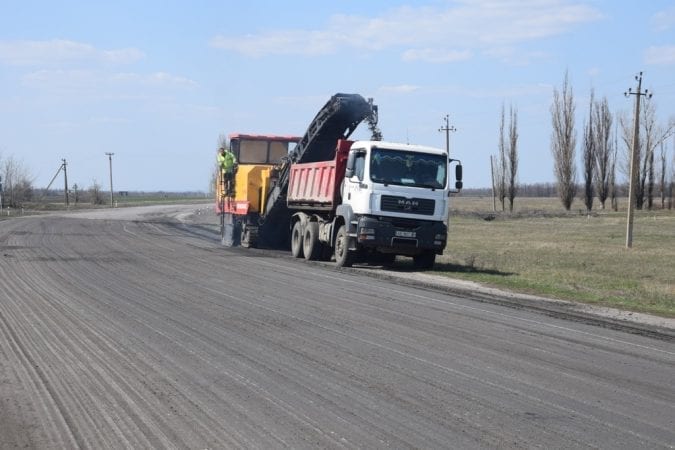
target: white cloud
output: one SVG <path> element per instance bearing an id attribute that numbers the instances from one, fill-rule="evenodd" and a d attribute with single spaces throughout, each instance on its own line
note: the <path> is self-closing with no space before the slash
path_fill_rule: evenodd
<path id="1" fill-rule="evenodd" d="M 110 80 L 133 84 L 153 86 L 177 86 L 192 87 L 197 86 L 197 83 L 193 80 L 184 77 L 173 75 L 163 72 L 156 72 L 149 74 L 127 73 L 121 73 L 110 75 Z"/>
<path id="2" fill-rule="evenodd" d="M 550 56 L 544 52 L 538 51 L 523 51 L 514 46 L 495 46 L 486 49 L 483 54 L 489 57 L 497 59 L 507 64 L 518 66 L 525 66 L 529 64 L 533 61 L 539 61 L 547 58 Z"/>
<path id="3" fill-rule="evenodd" d="M 653 46 L 648 48 L 645 52 L 645 63 L 649 65 L 670 65 L 675 64 L 675 44 L 670 46 Z"/>
<path id="4" fill-rule="evenodd" d="M 297 29 L 272 31 L 244 36 L 216 36 L 211 41 L 212 46 L 240 53 L 247 56 L 258 57 L 272 54 L 314 56 L 332 54 L 342 49 L 365 51 L 377 51 L 387 49 L 401 50 L 403 59 L 408 61 L 451 62 L 465 59 L 471 56 L 473 50 L 489 50 L 495 47 L 504 47 L 566 33 L 581 24 L 600 20 L 603 16 L 598 10 L 581 2 L 570 0 L 513 0 L 509 1 L 487 0 L 463 0 L 442 6 L 402 7 L 389 10 L 377 17 L 338 15 L 331 17 L 323 28 L 310 30 Z M 465 50 L 448 50 L 448 43 L 453 47 Z"/>
<path id="5" fill-rule="evenodd" d="M 659 32 L 667 31 L 675 26 L 675 6 L 671 7 L 655 14 L 652 18 L 652 23 L 655 30 Z"/>
<path id="6" fill-rule="evenodd" d="M 144 58 L 144 53 L 138 49 L 133 48 L 129 48 L 125 49 L 100 51 L 100 59 L 105 62 L 109 63 L 118 64 L 127 64 L 135 62 Z"/>
<path id="7" fill-rule="evenodd" d="M 44 41 L 0 41 L 0 63 L 16 66 L 33 65 L 49 65 L 79 62 L 95 62 L 117 64 L 126 64 L 141 60 L 145 56 L 139 49 L 129 48 L 109 50 L 100 50 L 89 44 L 59 39 Z"/>
<path id="8" fill-rule="evenodd" d="M 148 74 L 128 73 L 110 73 L 93 70 L 61 70 L 40 70 L 25 75 L 22 79 L 22 84 L 28 87 L 41 89 L 56 93 L 71 92 L 95 92 L 101 94 L 118 90 L 134 90 L 129 88 L 135 88 L 142 87 L 146 89 L 150 87 L 163 88 L 187 88 L 197 86 L 196 82 L 190 79 L 161 72 Z"/>
<path id="9" fill-rule="evenodd" d="M 327 32 L 290 30 L 262 35 L 248 35 L 241 37 L 235 37 L 217 36 L 211 39 L 210 45 L 216 48 L 231 50 L 253 57 L 258 57 L 273 54 L 283 55 L 300 54 L 308 56 L 313 56 L 332 53 L 337 49 L 340 37 Z"/>

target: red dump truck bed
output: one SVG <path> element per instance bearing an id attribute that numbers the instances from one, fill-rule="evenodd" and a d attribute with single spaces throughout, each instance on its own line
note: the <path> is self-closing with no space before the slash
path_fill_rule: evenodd
<path id="1" fill-rule="evenodd" d="M 344 177 L 348 154 L 352 141 L 339 140 L 337 147 L 335 159 L 326 161 L 292 164 L 290 168 L 290 174 L 287 197 L 287 206 L 292 209 L 330 211 L 335 209 L 339 201 L 340 186 Z"/>

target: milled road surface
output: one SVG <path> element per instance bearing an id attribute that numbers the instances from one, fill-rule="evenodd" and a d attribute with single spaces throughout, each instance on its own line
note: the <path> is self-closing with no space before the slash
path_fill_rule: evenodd
<path id="1" fill-rule="evenodd" d="M 0 448 L 537 448 L 672 448 L 675 444 L 675 350 L 672 339 L 649 337 L 472 300 L 438 291 L 417 288 L 326 265 L 306 263 L 274 252 L 222 248 L 210 214 L 188 217 L 193 207 L 131 209 L 22 218 L 0 223 Z"/>

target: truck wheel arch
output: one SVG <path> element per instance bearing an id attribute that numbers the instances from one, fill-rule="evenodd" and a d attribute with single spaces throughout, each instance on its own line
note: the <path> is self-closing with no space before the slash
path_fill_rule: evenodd
<path id="1" fill-rule="evenodd" d="M 331 241 L 333 248 L 335 245 L 335 240 L 337 236 L 338 231 L 341 225 L 345 225 L 348 232 L 350 231 L 351 223 L 352 219 L 354 216 L 351 205 L 344 205 L 340 204 L 336 209 L 335 217 L 333 221 L 333 224 L 331 232 Z"/>

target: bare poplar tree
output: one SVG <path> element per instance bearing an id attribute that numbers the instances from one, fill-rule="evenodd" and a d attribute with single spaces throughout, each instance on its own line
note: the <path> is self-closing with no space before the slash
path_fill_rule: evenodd
<path id="1" fill-rule="evenodd" d="M 643 209 L 646 200 L 650 209 L 653 203 L 654 183 L 655 178 L 654 171 L 654 154 L 660 144 L 675 132 L 675 120 L 671 120 L 666 126 L 661 126 L 656 123 L 655 103 L 647 98 L 644 102 L 644 107 L 641 111 L 640 124 L 641 129 L 639 147 L 636 153 L 638 160 L 638 173 L 636 177 L 638 181 L 636 188 L 636 209 Z M 632 149 L 632 117 L 630 121 L 623 115 L 620 120 L 622 131 L 622 138 L 626 148 L 627 158 L 629 162 Z"/>
<path id="2" fill-rule="evenodd" d="M 2 161 L 2 173 L 4 194 L 3 195 L 3 205 L 14 207 L 20 207 L 24 202 L 32 200 L 33 194 L 33 180 L 24 164 L 12 156 L 10 156 Z"/>
<path id="3" fill-rule="evenodd" d="M 517 194 L 517 180 L 518 158 L 518 150 L 517 145 L 518 139 L 517 110 L 510 106 L 509 140 L 509 146 L 507 154 L 508 164 L 508 187 L 509 211 L 513 213 L 514 201 Z"/>
<path id="4" fill-rule="evenodd" d="M 612 146 L 611 135 L 613 118 L 608 105 L 607 99 L 605 96 L 602 101 L 596 102 L 593 108 L 593 115 L 594 129 L 593 134 L 595 157 L 595 187 L 596 193 L 601 204 L 601 208 L 605 210 L 605 202 L 609 195 L 609 173 L 611 160 L 613 152 Z"/>
<path id="5" fill-rule="evenodd" d="M 610 166 L 608 178 L 608 185 L 610 201 L 611 207 L 614 212 L 618 211 L 617 189 L 616 186 L 616 167 L 618 147 L 618 137 L 617 132 L 615 127 L 614 144 L 611 153 L 610 162 L 609 164 Z"/>
<path id="6" fill-rule="evenodd" d="M 672 164 L 670 172 L 670 175 L 668 208 L 671 209 L 675 206 L 675 138 L 674 140 L 672 160 Z"/>
<path id="7" fill-rule="evenodd" d="M 661 203 L 661 209 L 664 209 L 665 203 L 666 188 L 667 178 L 667 154 L 665 144 L 662 142 L 660 146 L 659 162 L 660 164 L 659 169 L 659 188 Z"/>
<path id="8" fill-rule="evenodd" d="M 647 97 L 645 103 L 645 107 L 643 111 L 643 123 L 645 134 L 645 155 L 644 164 L 642 168 L 641 187 L 643 194 L 647 202 L 647 209 L 651 210 L 653 207 L 653 200 L 655 180 L 655 171 L 654 164 L 655 150 L 658 145 L 653 142 L 657 137 L 660 132 L 660 128 L 656 123 L 656 117 L 654 104 Z M 644 208 L 644 200 L 642 205 Z"/>
<path id="9" fill-rule="evenodd" d="M 72 186 L 72 190 L 74 197 L 74 202 L 76 205 L 79 201 L 79 187 L 77 183 L 74 183 Z"/>
<path id="10" fill-rule="evenodd" d="M 595 150 L 595 146 L 594 131 L 596 127 L 593 120 L 594 91 L 591 91 L 589 106 L 589 116 L 588 123 L 584 124 L 583 152 L 584 174 L 584 201 L 588 214 L 592 210 L 594 195 L 594 182 Z"/>
<path id="11" fill-rule="evenodd" d="M 97 180 L 93 179 L 92 185 L 89 189 L 90 202 L 95 205 L 99 205 L 103 203 L 103 199 L 101 191 L 101 187 Z"/>
<path id="12" fill-rule="evenodd" d="M 497 173 L 495 182 L 496 186 L 497 195 L 502 207 L 503 212 L 505 209 L 505 199 L 507 195 L 506 188 L 506 149 L 505 126 L 505 112 L 504 105 L 502 102 L 498 150 L 499 154 L 498 158 L 496 171 Z"/>
<path id="13" fill-rule="evenodd" d="M 554 160 L 554 171 L 556 177 L 559 197 L 565 209 L 569 211 L 576 194 L 576 173 L 575 158 L 576 136 L 574 128 L 574 118 L 575 108 L 572 88 L 569 85 L 568 74 L 566 71 L 561 92 L 554 88 L 554 97 L 551 109 L 553 132 L 552 130 L 551 149 Z"/>

